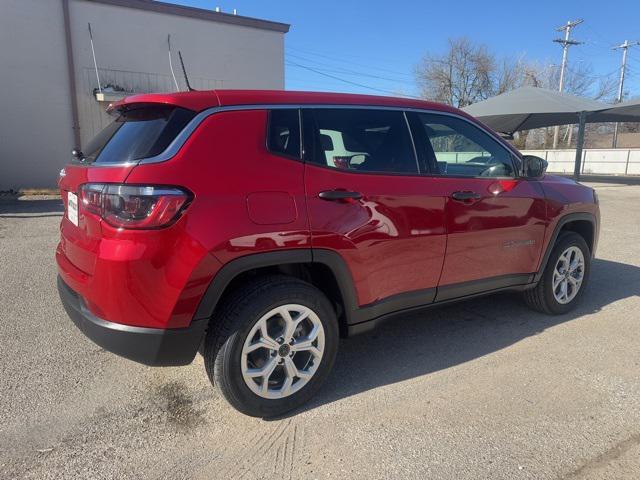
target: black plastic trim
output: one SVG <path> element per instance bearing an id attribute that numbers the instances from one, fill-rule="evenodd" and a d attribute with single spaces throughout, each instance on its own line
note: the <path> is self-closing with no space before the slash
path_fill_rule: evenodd
<path id="1" fill-rule="evenodd" d="M 544 272 L 554 246 L 562 228 L 569 222 L 578 221 L 589 221 L 592 225 L 594 234 L 591 254 L 593 257 L 598 238 L 598 227 L 596 219 L 593 214 L 585 212 L 577 212 L 575 213 L 570 213 L 560 218 L 548 243 L 539 270 L 535 275 L 533 281 L 538 282 L 541 278 Z"/>
<path id="2" fill-rule="evenodd" d="M 336 279 L 344 305 L 344 313 L 347 323 L 358 322 L 361 316 L 353 280 L 348 267 L 338 253 L 325 249 L 310 249 L 306 248 L 267 252 L 247 255 L 231 261 L 223 266 L 208 286 L 194 316 L 194 320 L 208 320 L 213 314 L 216 306 L 223 293 L 232 280 L 244 272 L 258 268 L 291 264 L 302 264 L 317 263 L 325 265 L 332 271 Z"/>
<path id="3" fill-rule="evenodd" d="M 430 308 L 442 306 L 474 298 L 481 297 L 504 291 L 522 291 L 532 287 L 534 284 L 523 284 L 525 285 L 516 284 L 490 290 L 480 291 L 468 295 L 414 306 L 410 306 L 387 313 L 377 317 L 354 324 L 348 325 L 347 334 L 350 336 L 361 334 L 372 330 L 376 328 L 382 323 L 399 315 L 417 311 L 426 310 Z"/>
<path id="4" fill-rule="evenodd" d="M 355 322 L 369 321 L 373 319 L 397 312 L 424 306 L 429 305 L 435 301 L 437 288 L 429 288 L 428 289 L 418 290 L 394 295 L 377 302 L 360 307 L 354 316 Z"/>
<path id="5" fill-rule="evenodd" d="M 250 254 L 231 261 L 223 266 L 211 282 L 202 298 L 194 316 L 194 320 L 203 320 L 211 318 L 217 304 L 225 289 L 236 276 L 244 272 L 257 268 L 282 265 L 286 264 L 307 263 L 312 262 L 312 254 L 311 249 L 306 248 L 268 252 L 264 253 Z"/>
<path id="6" fill-rule="evenodd" d="M 247 255 L 227 263 L 214 278 L 207 289 L 193 318 L 199 321 L 207 321 L 213 314 L 216 306 L 225 289 L 238 274 L 257 268 L 290 264 L 319 263 L 327 266 L 332 272 L 336 280 L 343 301 L 345 321 L 350 335 L 369 330 L 383 320 L 400 313 L 458 300 L 509 289 L 521 289 L 530 288 L 533 278 L 533 274 L 508 275 L 436 288 L 431 288 L 402 293 L 360 307 L 351 272 L 342 258 L 337 252 L 327 249 L 293 249 Z"/>
<path id="7" fill-rule="evenodd" d="M 84 300 L 74 291 L 58 276 L 57 285 L 60 298 L 66 312 L 73 322 L 88 338 L 101 347 L 111 352 L 140 363 L 151 366 L 174 366 L 187 365 L 193 361 L 204 336 L 208 321 L 193 321 L 189 327 L 176 329 L 161 329 L 129 326 L 108 321 L 95 316 L 86 308 Z"/>
<path id="8" fill-rule="evenodd" d="M 484 292 L 497 290 L 520 285 L 525 285 L 531 282 L 533 279 L 531 274 L 510 274 L 500 276 L 448 285 L 438 286 L 436 298 L 436 302 L 462 298 Z"/>
<path id="9" fill-rule="evenodd" d="M 344 306 L 346 323 L 350 324 L 358 321 L 357 316 L 360 309 L 354 280 L 348 267 L 344 260 L 337 252 L 326 249 L 312 249 L 312 253 L 313 261 L 327 266 L 333 273 L 338 285 L 343 300 Z"/>

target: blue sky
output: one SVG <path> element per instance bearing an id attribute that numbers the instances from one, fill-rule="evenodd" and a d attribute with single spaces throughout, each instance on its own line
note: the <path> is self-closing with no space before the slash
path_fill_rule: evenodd
<path id="1" fill-rule="evenodd" d="M 401 92 L 407 94 L 417 94 L 413 70 L 425 52 L 442 52 L 449 37 L 467 36 L 474 41 L 485 44 L 498 56 L 520 57 L 546 65 L 560 64 L 562 48 L 551 40 L 561 35 L 554 29 L 570 20 L 581 18 L 585 21 L 573 30 L 572 38 L 586 43 L 570 48 L 569 67 L 580 62 L 592 65 L 594 76 L 610 75 L 618 79 L 622 52 L 611 49 L 625 40 L 640 40 L 640 0 L 606 1 L 541 0 L 529 2 L 433 1 L 370 1 L 328 0 L 319 1 L 291 0 L 272 1 L 262 0 L 172 0 L 176 3 L 211 9 L 220 6 L 225 13 L 237 8 L 240 15 L 290 23 L 292 28 L 285 38 L 286 89 L 341 91 L 362 93 Z M 625 90 L 632 96 L 640 96 L 640 46 L 630 49 Z M 329 78 L 328 74 L 346 81 Z"/>

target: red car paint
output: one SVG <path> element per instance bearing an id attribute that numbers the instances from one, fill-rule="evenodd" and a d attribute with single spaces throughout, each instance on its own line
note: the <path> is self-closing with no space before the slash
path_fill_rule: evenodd
<path id="1" fill-rule="evenodd" d="M 222 267 L 239 258 L 261 252 L 324 249 L 337 253 L 347 266 L 361 308 L 401 294 L 508 275 L 533 274 L 539 270 L 545 250 L 561 217 L 572 212 L 590 213 L 599 224 L 599 214 L 592 190 L 569 180 L 547 175 L 539 179 L 468 178 L 422 175 L 367 175 L 305 163 L 271 153 L 266 147 L 265 135 L 270 105 L 290 105 L 304 109 L 306 105 L 350 105 L 425 110 L 457 115 L 483 128 L 476 120 L 452 107 L 415 100 L 353 95 L 271 91 L 219 91 L 131 96 L 109 108 L 116 111 L 147 105 L 173 105 L 197 112 L 220 106 L 222 110 L 204 119 L 172 158 L 166 161 L 115 166 L 71 163 L 58 183 L 66 204 L 67 192 L 77 193 L 85 183 L 112 183 L 132 185 L 168 185 L 186 188 L 194 197 L 173 225 L 153 230 L 116 229 L 80 205 L 78 227 L 65 215 L 61 223 L 61 240 L 55 253 L 62 280 L 83 299 L 92 315 L 116 324 L 163 329 L 188 328 L 208 287 Z M 319 192 L 339 189 L 361 192 L 362 199 L 329 202 L 318 197 Z M 450 199 L 453 191 L 476 191 L 480 197 L 463 203 Z M 516 157 L 518 152 L 496 136 Z"/>

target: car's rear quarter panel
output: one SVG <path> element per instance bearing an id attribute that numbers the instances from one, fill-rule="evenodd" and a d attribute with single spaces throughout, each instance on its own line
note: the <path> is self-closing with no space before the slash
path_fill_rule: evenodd
<path id="1" fill-rule="evenodd" d="M 189 324 L 209 283 L 222 265 L 243 255 L 286 248 L 310 248 L 304 191 L 302 162 L 273 155 L 267 152 L 265 138 L 267 112 L 262 110 L 220 113 L 210 116 L 198 127 L 175 157 L 168 161 L 120 169 L 106 167 L 72 168 L 70 173 L 61 183 L 61 190 L 77 191 L 80 184 L 90 182 L 122 182 L 145 185 L 169 185 L 187 188 L 193 195 L 193 201 L 175 224 L 163 229 L 138 231 L 112 228 L 97 216 L 81 211 L 79 227 L 72 225 L 65 216 L 62 222 L 62 241 L 57 254 L 61 273 L 68 284 L 85 298 L 92 313 L 108 320 L 129 325 L 163 328 L 185 327 Z"/>
<path id="2" fill-rule="evenodd" d="M 194 195 L 194 199 L 185 216 L 189 219 L 188 229 L 191 236 L 223 263 L 248 254 L 285 248 L 310 248 L 309 229 L 306 213 L 303 178 L 304 164 L 300 161 L 273 155 L 267 151 L 265 138 L 267 115 L 265 110 L 219 112 L 207 118 L 198 128 L 175 158 L 167 162 L 144 165 L 135 168 L 126 183 L 168 183 L 188 187 Z M 261 216 L 261 212 L 271 212 Z M 279 214 L 273 214 L 274 208 Z"/>

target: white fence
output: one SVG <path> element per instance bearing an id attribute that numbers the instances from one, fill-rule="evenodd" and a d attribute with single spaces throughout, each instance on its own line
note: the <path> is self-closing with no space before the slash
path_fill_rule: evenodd
<path id="1" fill-rule="evenodd" d="M 453 163 L 463 163 L 477 157 L 481 157 L 489 154 L 483 151 L 476 152 L 435 152 L 436 160 L 440 162 Z"/>
<path id="2" fill-rule="evenodd" d="M 605 174 L 628 175 L 640 175 L 640 149 L 589 149 L 583 151 L 581 170 L 582 174 Z M 523 154 L 535 155 L 540 157 L 546 159 L 549 165 L 547 171 L 554 173 L 573 173 L 575 161 L 575 150 L 522 150 Z"/>

